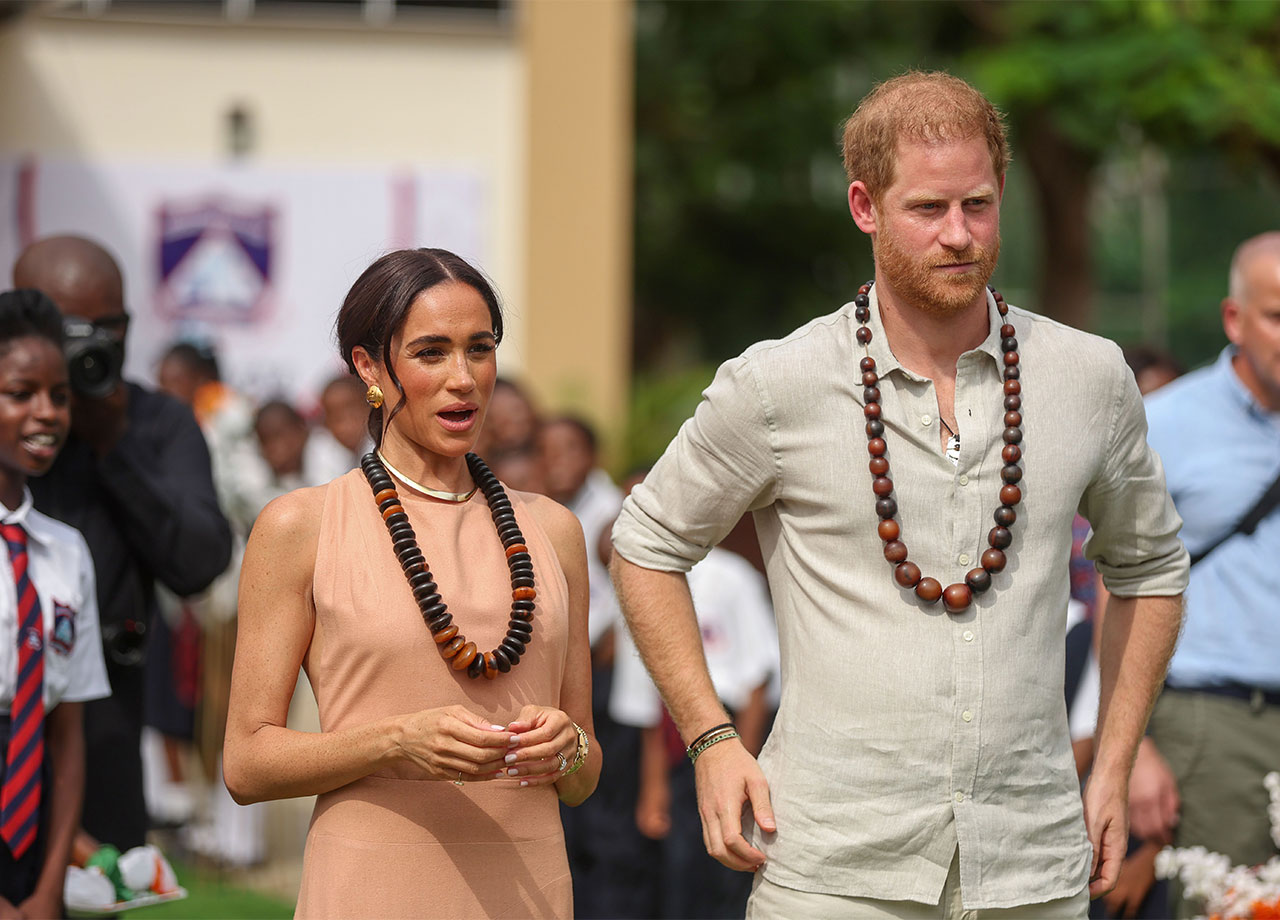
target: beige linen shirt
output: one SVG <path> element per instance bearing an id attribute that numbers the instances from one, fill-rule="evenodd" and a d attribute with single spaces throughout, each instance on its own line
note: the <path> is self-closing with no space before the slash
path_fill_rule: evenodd
<path id="1" fill-rule="evenodd" d="M 722 365 L 699 405 L 650 474 L 625 503 L 612 537 L 623 558 L 651 570 L 686 571 L 723 537 L 745 510 L 753 511 L 773 594 L 781 645 L 782 693 L 779 715 L 759 760 L 770 785 L 778 832 L 752 839 L 766 853 L 765 876 L 777 884 L 814 892 L 937 903 L 957 845 L 965 909 L 1000 908 L 1076 895 L 1087 882 L 1091 855 L 1069 741 L 1064 696 L 1064 641 L 1072 519 L 1078 508 L 1094 527 L 1085 549 L 1116 596 L 1178 595 L 1186 585 L 1188 565 L 1158 457 L 1147 447 L 1145 417 L 1138 390 L 1115 344 L 1016 308 L 1008 310 L 1019 340 L 1024 423 L 1024 479 L 1007 567 L 965 613 L 953 617 L 896 585 L 876 531 L 854 308 L 851 303 L 780 340 L 762 342 Z M 911 559 L 944 585 L 961 581 L 986 547 L 1000 485 L 1003 419 L 999 315 L 988 297 L 989 336 L 958 360 L 955 402 L 961 445 L 958 467 L 942 454 L 934 383 L 900 366 L 885 341 L 872 288 L 872 356 L 876 361 L 899 520 Z"/>

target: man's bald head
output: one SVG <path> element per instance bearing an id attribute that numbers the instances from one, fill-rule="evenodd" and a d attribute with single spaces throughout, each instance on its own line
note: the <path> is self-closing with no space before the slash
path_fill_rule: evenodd
<path id="1" fill-rule="evenodd" d="M 1232 361 L 1236 372 L 1249 391 L 1270 411 L 1280 411 L 1280 232 L 1273 231 L 1256 236 L 1242 243 L 1237 249 L 1231 263 L 1228 296 L 1223 300 L 1221 308 L 1224 332 L 1238 350 Z"/>
<path id="2" fill-rule="evenodd" d="M 15 288 L 35 288 L 50 296 L 64 315 L 79 316 L 109 328 L 117 328 L 122 337 L 125 313 L 122 276 L 114 258 L 100 245 L 88 239 L 74 236 L 53 236 L 36 241 L 23 250 L 13 267 L 13 283 Z"/>
<path id="3" fill-rule="evenodd" d="M 1265 280 L 1280 270 L 1280 231 L 1271 231 L 1248 239 L 1238 246 L 1231 261 L 1229 279 L 1229 297 L 1243 303 L 1249 302 L 1251 292 L 1255 292 L 1259 282 Z"/>

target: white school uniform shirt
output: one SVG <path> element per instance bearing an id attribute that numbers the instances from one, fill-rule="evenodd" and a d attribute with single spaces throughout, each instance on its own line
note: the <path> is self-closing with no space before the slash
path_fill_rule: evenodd
<path id="1" fill-rule="evenodd" d="M 588 639 L 593 649 L 610 627 L 621 621 L 621 614 L 607 568 L 599 557 L 598 546 L 601 534 L 613 525 L 622 504 L 622 493 L 605 471 L 597 468 L 590 473 L 583 485 L 567 506 L 578 519 L 583 529 L 586 548 L 589 589 Z"/>
<path id="2" fill-rule="evenodd" d="M 23 501 L 15 511 L 0 504 L 0 522 L 21 525 L 27 533 L 28 573 L 36 588 L 41 607 L 44 635 L 44 675 L 43 696 L 46 714 L 61 701 L 81 702 L 110 696 L 102 648 L 93 561 L 81 532 L 34 509 L 30 491 L 24 489 Z M 0 548 L 0 659 L 0 714 L 8 714 L 15 691 L 17 672 L 17 602 L 12 565 L 6 545 Z"/>
<path id="3" fill-rule="evenodd" d="M 721 701 L 734 712 L 743 709 L 755 689 L 772 681 L 780 668 L 778 638 L 765 578 L 744 558 L 723 548 L 715 548 L 689 571 L 688 580 L 712 683 Z M 638 727 L 650 727 L 659 723 L 662 710 L 661 699 L 640 657 L 628 630 L 620 628 L 608 711 L 615 722 Z"/>

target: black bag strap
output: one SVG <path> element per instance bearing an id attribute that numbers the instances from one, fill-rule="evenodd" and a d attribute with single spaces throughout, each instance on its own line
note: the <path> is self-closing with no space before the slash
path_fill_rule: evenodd
<path id="1" fill-rule="evenodd" d="M 1280 472 L 1275 479 L 1250 509 L 1236 524 L 1232 529 L 1191 556 L 1190 565 L 1194 566 L 1229 539 L 1239 533 L 1250 535 L 1254 532 L 1259 523 L 1280 504 Z"/>

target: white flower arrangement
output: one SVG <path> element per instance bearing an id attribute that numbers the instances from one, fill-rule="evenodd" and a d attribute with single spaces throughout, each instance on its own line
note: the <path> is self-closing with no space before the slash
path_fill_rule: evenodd
<path id="1" fill-rule="evenodd" d="M 1213 920 L 1280 920 L 1280 854 L 1257 867 L 1232 866 L 1229 858 L 1222 854 L 1209 852 L 1201 846 L 1186 848 L 1166 848 L 1158 854 L 1155 867 L 1156 875 L 1161 878 L 1180 878 L 1187 898 L 1201 901 L 1206 916 Z M 1268 809 L 1272 839 L 1280 849 L 1280 773 L 1272 772 L 1265 777 L 1264 783 L 1270 798 Z"/>

